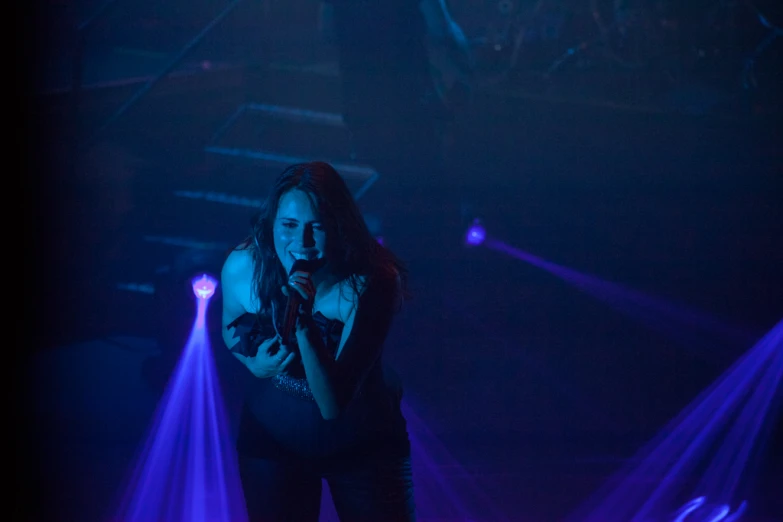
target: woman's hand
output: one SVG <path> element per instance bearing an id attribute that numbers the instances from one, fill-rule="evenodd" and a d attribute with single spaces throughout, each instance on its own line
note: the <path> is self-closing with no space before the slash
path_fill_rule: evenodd
<path id="1" fill-rule="evenodd" d="M 289 276 L 288 284 L 282 289 L 285 296 L 288 297 L 291 290 L 295 291 L 300 296 L 302 303 L 297 317 L 296 330 L 297 336 L 305 332 L 310 325 L 312 317 L 312 310 L 316 292 L 314 284 L 309 273 L 300 271 L 296 271 Z"/>
<path id="2" fill-rule="evenodd" d="M 277 335 L 262 342 L 258 349 L 257 354 L 253 357 L 247 357 L 240 354 L 235 354 L 251 372 L 255 376 L 259 378 L 270 378 L 284 371 L 296 355 L 280 345 L 280 339 Z"/>
<path id="3" fill-rule="evenodd" d="M 296 271 L 291 274 L 288 281 L 288 285 L 296 291 L 301 297 L 307 309 L 311 309 L 315 298 L 316 290 L 310 273 L 302 271 Z M 283 290 L 286 296 L 288 295 L 288 288 L 284 286 Z"/>

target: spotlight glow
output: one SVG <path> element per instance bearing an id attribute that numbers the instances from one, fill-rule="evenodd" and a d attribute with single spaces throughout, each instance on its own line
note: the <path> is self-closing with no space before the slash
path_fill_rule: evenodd
<path id="1" fill-rule="evenodd" d="M 124 488 L 120 506 L 113 520 L 125 522 L 167 521 L 172 522 L 246 522 L 247 518 L 234 449 L 228 429 L 228 424 L 205 323 L 207 305 L 216 288 L 215 280 L 205 274 L 194 282 L 193 289 L 198 298 L 197 314 L 190 337 L 173 372 L 153 418 L 153 422 L 133 472 Z"/>
<path id="2" fill-rule="evenodd" d="M 605 280 L 594 275 L 580 272 L 544 259 L 514 247 L 494 238 L 488 238 L 484 243 L 485 247 L 513 257 L 550 273 L 578 289 L 607 304 L 619 312 L 691 348 L 700 347 L 713 352 L 717 344 L 731 346 L 732 350 L 738 347 L 746 347 L 758 339 L 758 333 L 733 325 L 729 325 L 715 317 L 693 308 L 641 292 L 623 285 Z"/>
<path id="3" fill-rule="evenodd" d="M 677 512 L 676 517 L 673 522 L 707 522 L 730 522 L 739 520 L 747 505 L 744 501 L 733 514 L 731 510 L 729 505 L 723 505 L 712 507 L 712 511 L 707 511 L 706 517 L 699 511 L 704 511 L 711 508 L 706 506 L 707 498 L 703 496 L 692 499 L 687 503 Z M 705 509 L 699 508 L 705 507 Z"/>
<path id="4" fill-rule="evenodd" d="M 703 497 L 698 497 L 688 502 L 685 506 L 683 506 L 677 514 L 673 522 L 684 522 L 685 518 L 691 513 L 695 511 L 704 504 L 706 499 Z"/>
<path id="5" fill-rule="evenodd" d="M 194 279 L 192 286 L 195 295 L 200 299 L 209 299 L 214 295 L 217 283 L 215 279 L 204 274 L 201 278 Z"/>
<path id="6" fill-rule="evenodd" d="M 751 460 L 758 460 L 767 442 L 764 427 L 770 422 L 783 376 L 783 321 L 781 321 L 712 385 L 699 396 L 652 441 L 633 458 L 629 467 L 618 472 L 571 520 L 575 522 L 617 522 L 657 520 L 670 520 L 666 515 L 685 493 L 694 494 L 671 521 L 738 521 L 746 508 L 744 497 L 752 478 L 747 472 L 753 467 Z M 739 505 L 734 513 L 730 513 L 732 505 Z"/>
<path id="7" fill-rule="evenodd" d="M 696 341 L 714 347 L 718 343 L 752 346 L 739 360 L 696 398 L 649 443 L 630 459 L 630 464 L 616 475 L 567 520 L 575 522 L 645 522 L 654 520 L 678 522 L 724 522 L 740 520 L 747 507 L 745 499 L 753 479 L 752 472 L 768 442 L 768 426 L 779 404 L 783 365 L 783 320 L 760 339 L 743 328 L 733 327 L 699 311 L 644 294 L 638 291 L 560 266 L 510 246 L 490 237 L 484 243 L 488 248 L 504 253 L 547 271 L 583 291 L 663 333 L 673 334 L 691 347 Z"/>
<path id="8" fill-rule="evenodd" d="M 486 231 L 479 219 L 475 219 L 471 225 L 468 229 L 465 236 L 465 241 L 467 245 L 472 246 L 477 246 L 482 244 L 486 238 Z"/>

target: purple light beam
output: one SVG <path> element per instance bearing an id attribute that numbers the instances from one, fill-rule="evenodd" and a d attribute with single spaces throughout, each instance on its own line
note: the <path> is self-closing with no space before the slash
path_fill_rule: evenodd
<path id="1" fill-rule="evenodd" d="M 708 518 L 738 520 L 745 508 L 741 484 L 750 478 L 747 473 L 749 458 L 753 451 L 764 447 L 766 441 L 759 437 L 764 424 L 770 421 L 773 400 L 778 394 L 783 373 L 783 322 L 780 322 L 712 385 L 702 393 L 675 419 L 662 429 L 659 435 L 630 460 L 631 464 L 619 472 L 570 519 L 576 522 L 632 522 L 654 520 L 666 520 L 665 513 L 672 513 L 684 494 L 693 499 L 683 507 L 675 520 L 687 520 L 690 512 L 705 509 L 713 510 Z M 732 505 L 739 505 L 734 514 L 729 515 Z"/>
<path id="2" fill-rule="evenodd" d="M 218 284 L 213 278 L 205 275 L 193 282 L 193 290 L 197 297 L 197 313 L 190 336 L 154 415 L 152 424 L 125 489 L 123 499 L 115 517 L 117 522 L 246 522 L 247 518 L 238 472 L 235 454 L 230 437 L 216 370 L 205 325 L 207 305 Z"/>
<path id="3" fill-rule="evenodd" d="M 409 428 L 413 474 L 414 491 L 418 517 L 422 519 L 443 520 L 458 522 L 466 522 L 481 520 L 489 520 L 504 522 L 510 520 L 508 516 L 502 513 L 470 472 L 463 467 L 420 417 L 416 413 L 407 400 L 402 400 L 402 410 Z"/>
<path id="4" fill-rule="evenodd" d="M 704 344 L 704 334 L 708 333 L 718 340 L 741 346 L 750 346 L 758 336 L 742 328 L 728 325 L 710 315 L 686 306 L 648 295 L 639 291 L 561 266 L 511 246 L 494 238 L 487 238 L 483 243 L 486 247 L 513 257 L 545 270 L 605 303 L 622 313 L 656 330 L 666 334 L 687 345 Z M 700 334 L 693 336 L 683 331 L 683 327 L 687 330 L 698 330 Z"/>
<path id="5" fill-rule="evenodd" d="M 767 442 L 760 435 L 769 418 L 783 378 L 783 350 L 781 346 L 783 327 L 782 321 L 757 343 L 711 386 L 703 392 L 651 442 L 632 459 L 630 465 L 618 473 L 570 519 L 579 522 L 644 522 L 651 520 L 667 520 L 665 513 L 673 513 L 678 502 L 682 504 L 682 495 L 687 492 L 692 500 L 681 509 L 674 520 L 684 520 L 693 512 L 710 510 L 700 520 L 722 521 L 739 520 L 747 504 L 739 497 L 742 484 L 747 482 L 750 458 Z M 681 332 L 672 329 L 677 325 L 701 330 L 701 334 L 717 334 L 721 339 L 750 344 L 751 334 L 743 329 L 729 326 L 704 313 L 560 266 L 488 237 L 483 243 L 489 248 L 506 254 L 543 269 L 644 323 L 682 337 Z M 731 505 L 739 505 L 732 514 Z"/>

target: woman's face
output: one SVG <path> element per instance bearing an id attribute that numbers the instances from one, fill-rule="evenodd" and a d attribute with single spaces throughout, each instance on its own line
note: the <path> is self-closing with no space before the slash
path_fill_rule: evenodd
<path id="1" fill-rule="evenodd" d="M 300 259 L 310 260 L 325 259 L 326 253 L 326 232 L 319 213 L 308 194 L 298 189 L 294 189 L 282 195 L 278 203 L 277 214 L 273 224 L 274 247 L 277 255 L 288 274 L 295 260 Z"/>

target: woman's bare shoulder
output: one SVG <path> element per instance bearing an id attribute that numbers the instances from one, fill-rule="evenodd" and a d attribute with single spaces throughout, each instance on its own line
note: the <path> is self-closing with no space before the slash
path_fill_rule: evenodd
<path id="1" fill-rule="evenodd" d="M 233 279 L 242 278 L 253 274 L 254 262 L 253 257 L 251 252 L 243 243 L 231 251 L 224 262 L 222 269 L 222 277 Z"/>
<path id="2" fill-rule="evenodd" d="M 257 309 L 253 304 L 253 289 L 254 261 L 251 250 L 245 248 L 241 245 L 229 253 L 224 262 L 221 272 L 221 278 L 223 297 L 224 319 L 232 320 L 246 312 L 251 312 Z"/>

